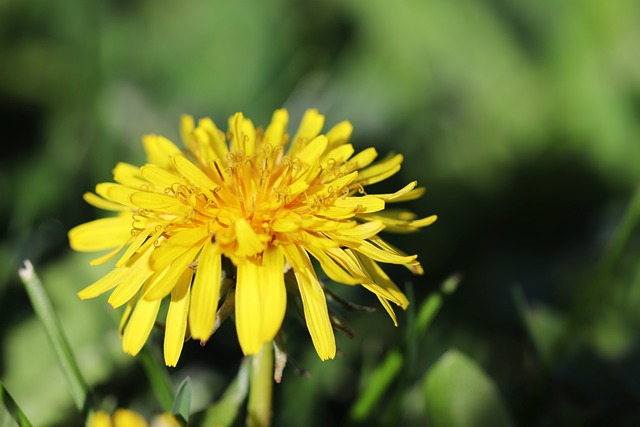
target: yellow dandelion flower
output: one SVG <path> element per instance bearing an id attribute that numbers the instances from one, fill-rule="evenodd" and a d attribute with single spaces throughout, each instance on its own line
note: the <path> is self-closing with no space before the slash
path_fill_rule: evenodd
<path id="1" fill-rule="evenodd" d="M 164 342 L 165 363 L 170 366 L 177 364 L 186 334 L 206 342 L 216 327 L 216 313 L 230 302 L 235 306 L 235 319 L 238 341 L 245 355 L 255 354 L 278 333 L 285 315 L 287 296 L 285 272 L 292 269 L 303 306 L 304 316 L 314 346 L 321 360 L 332 359 L 337 349 L 323 288 L 311 260 L 315 259 L 329 279 L 348 285 L 360 285 L 375 294 L 396 324 L 396 318 L 390 302 L 405 309 L 409 301 L 377 263 L 403 264 L 416 274 L 423 273 L 416 255 L 406 255 L 379 237 L 380 231 L 413 232 L 436 221 L 436 215 L 420 219 L 404 210 L 385 211 L 386 204 L 416 199 L 425 191 L 414 181 L 392 194 L 366 194 L 364 187 L 386 179 L 399 171 L 403 157 L 399 153 L 374 164 L 377 154 L 372 147 L 354 155 L 354 147 L 348 143 L 353 127 L 346 120 L 321 135 L 324 119 L 316 110 L 307 110 L 293 139 L 287 133 L 288 111 L 277 110 L 265 131 L 237 112 L 230 120 L 226 136 L 208 117 L 195 124 L 193 117 L 183 116 L 181 126 L 184 151 L 162 136 L 148 135 L 143 138 L 148 163 L 141 167 L 120 163 L 114 168 L 114 183 L 99 183 L 94 193 L 84 194 L 85 201 L 99 208 L 119 212 L 117 216 L 95 220 L 75 227 L 69 233 L 71 247 L 79 251 L 111 250 L 91 263 L 100 264 L 121 253 L 113 271 L 78 293 L 81 299 L 92 298 L 113 289 L 108 301 L 114 308 L 127 304 L 121 325 L 124 352 L 136 355 L 149 337 L 164 297 L 169 299 Z M 234 274 L 228 274 L 224 264 L 232 265 Z M 224 305 L 221 301 L 223 292 L 227 294 Z"/>
<path id="2" fill-rule="evenodd" d="M 99 411 L 92 415 L 88 423 L 88 427 L 175 427 L 181 427 L 181 425 L 173 415 L 166 413 L 155 416 L 151 421 L 151 424 L 148 424 L 144 417 L 133 411 L 126 409 L 118 409 L 110 415 L 107 412 Z"/>

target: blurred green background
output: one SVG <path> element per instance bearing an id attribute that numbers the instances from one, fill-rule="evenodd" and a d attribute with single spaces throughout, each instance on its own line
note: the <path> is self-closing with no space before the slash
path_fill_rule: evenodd
<path id="1" fill-rule="evenodd" d="M 83 425 L 48 343 L 16 273 L 25 258 L 33 261 L 59 314 L 81 368 L 97 399 L 107 407 L 130 407 L 148 416 L 161 411 L 139 361 L 121 353 L 115 313 L 102 297 L 82 303 L 74 294 L 108 270 L 88 267 L 89 257 L 69 251 L 66 230 L 101 215 L 80 198 L 97 183 L 110 180 L 115 162 L 143 163 L 142 134 L 155 132 L 179 142 L 179 115 L 209 116 L 225 130 L 228 116 L 240 110 L 257 124 L 267 124 L 274 108 L 289 108 L 292 133 L 305 108 L 318 108 L 327 118 L 327 127 L 348 118 L 356 128 L 352 140 L 358 151 L 372 145 L 383 155 L 395 150 L 406 154 L 402 172 L 376 189 L 388 191 L 414 179 L 428 188 L 425 197 L 407 206 L 421 215 L 439 214 L 437 223 L 416 235 L 385 237 L 423 261 L 426 275 L 414 278 L 401 269 L 386 269 L 408 293 L 412 303 L 396 330 L 384 312 L 343 314 L 357 336 L 338 334 L 339 358 L 320 364 L 304 329 L 291 318 L 285 324 L 289 354 L 312 378 L 297 374 L 290 363 L 274 393 L 274 426 L 372 425 L 461 426 L 486 425 L 560 426 L 573 425 L 640 426 L 640 233 L 637 228 L 640 205 L 640 1 L 413 0 L 250 1 L 86 1 L 1 0 L 0 9 L 0 195 L 0 379 L 35 425 Z M 176 386 L 188 374 L 193 384 L 193 413 L 215 402 L 236 374 L 241 357 L 232 323 L 227 323 L 205 346 L 188 341 L 178 367 L 168 372 Z M 356 302 L 378 306 L 373 297 L 328 285 Z M 456 292 L 441 291 L 441 284 L 453 275 L 460 279 Z M 160 349 L 162 334 L 157 330 L 147 347 Z M 14 423 L 0 408 L 0 426 Z M 432 322 L 428 312 L 443 303 Z"/>

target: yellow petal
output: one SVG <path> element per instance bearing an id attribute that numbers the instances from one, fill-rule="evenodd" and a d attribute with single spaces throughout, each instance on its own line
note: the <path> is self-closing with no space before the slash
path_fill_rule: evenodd
<path id="1" fill-rule="evenodd" d="M 240 218 L 235 222 L 236 234 L 238 245 L 237 255 L 243 257 L 250 257 L 256 255 L 264 250 L 265 246 L 246 219 Z"/>
<path id="2" fill-rule="evenodd" d="M 343 228 L 347 228 L 352 227 L 355 223 L 355 221 L 345 221 L 343 220 L 339 221 L 332 217 L 328 218 L 322 218 L 318 216 L 316 217 L 301 217 L 299 221 L 302 228 L 318 232 L 322 232 L 333 231 Z"/>
<path id="3" fill-rule="evenodd" d="M 324 293 L 321 285 L 316 276 L 309 258 L 304 250 L 294 245 L 287 245 L 282 247 L 288 261 L 293 268 L 302 300 L 305 318 L 315 349 L 321 360 L 334 359 L 336 350 L 335 338 L 329 316 Z"/>
<path id="4" fill-rule="evenodd" d="M 332 149 L 324 154 L 322 159 L 323 161 L 322 165 L 323 169 L 331 170 L 343 164 L 354 152 L 354 147 L 350 144 L 343 144 L 345 145 L 340 145 Z M 331 146 L 331 140 L 328 134 L 327 136 L 329 143 L 328 148 L 332 147 Z"/>
<path id="5" fill-rule="evenodd" d="M 195 187 L 206 195 L 210 199 L 215 199 L 213 191 L 218 185 L 214 182 L 200 169 L 190 161 L 180 154 L 173 157 L 174 165 L 180 174 L 188 180 Z"/>
<path id="6" fill-rule="evenodd" d="M 365 241 L 352 249 L 376 261 L 395 264 L 413 264 L 418 255 L 404 255 L 397 251 L 386 248 L 381 248 L 373 244 L 369 241 Z M 369 240 L 375 239 L 373 238 Z"/>
<path id="7" fill-rule="evenodd" d="M 130 200 L 131 195 L 139 190 L 132 188 L 127 187 L 119 184 L 107 183 L 101 183 L 96 186 L 96 193 L 110 200 L 125 206 L 132 207 Z"/>
<path id="8" fill-rule="evenodd" d="M 356 253 L 357 256 L 364 266 L 371 280 L 372 284 L 363 283 L 363 285 L 380 297 L 393 302 L 404 309 L 408 308 L 409 302 L 405 295 L 398 287 L 388 276 L 376 262 L 366 257 Z"/>
<path id="9" fill-rule="evenodd" d="M 381 303 L 391 318 L 395 326 L 397 327 L 398 325 L 397 317 L 393 308 L 386 299 L 382 298 L 380 295 L 376 295 L 378 299 Z"/>
<path id="10" fill-rule="evenodd" d="M 124 241 L 121 245 L 117 247 L 108 253 L 97 258 L 91 260 L 89 264 L 92 266 L 100 265 L 116 256 L 129 242 L 131 239 L 127 240 L 129 241 Z M 118 267 L 118 265 L 115 266 Z"/>
<path id="11" fill-rule="evenodd" d="M 297 233 L 295 237 L 304 243 L 305 247 L 309 246 L 313 246 L 319 249 L 337 248 L 341 245 L 337 242 L 328 238 L 322 233 L 310 232 L 302 231 Z"/>
<path id="12" fill-rule="evenodd" d="M 176 213 L 184 212 L 189 208 L 175 198 L 164 194 L 142 191 L 131 193 L 130 198 L 131 203 L 141 209 L 154 210 Z"/>
<path id="13" fill-rule="evenodd" d="M 137 355 L 144 345 L 154 325 L 160 305 L 161 299 L 153 300 L 147 300 L 141 297 L 137 302 L 130 319 L 126 326 L 122 341 L 123 349 L 126 353 L 134 356 Z"/>
<path id="14" fill-rule="evenodd" d="M 173 415 L 169 413 L 163 413 L 153 417 L 151 421 L 151 427 L 183 427 L 183 424 Z"/>
<path id="15" fill-rule="evenodd" d="M 359 172 L 358 177 L 358 181 L 363 185 L 368 185 L 379 182 L 391 176 L 400 170 L 401 164 L 403 160 L 403 156 L 401 154 L 397 154 L 384 160 Z"/>
<path id="16" fill-rule="evenodd" d="M 148 261 L 152 251 L 149 250 L 138 259 L 131 267 L 127 268 L 127 275 L 109 297 L 108 302 L 112 307 L 116 308 L 127 302 L 137 294 L 139 290 L 145 282 L 154 272 L 149 265 Z"/>
<path id="17" fill-rule="evenodd" d="M 168 295 L 177 284 L 179 279 L 186 269 L 190 269 L 197 254 L 201 250 L 201 245 L 195 245 L 188 249 L 181 255 L 169 266 L 160 273 L 154 274 L 154 276 L 148 280 L 149 286 L 143 294 L 143 299 L 152 300 L 161 299 Z"/>
<path id="18" fill-rule="evenodd" d="M 324 124 L 324 116 L 314 109 L 309 109 L 304 114 L 297 132 L 292 141 L 290 152 L 292 154 L 301 147 L 303 147 L 307 144 L 319 134 Z"/>
<path id="19" fill-rule="evenodd" d="M 264 143 L 276 147 L 282 144 L 288 122 L 288 114 L 287 110 L 279 109 L 274 112 L 271 122 L 267 128 L 264 135 L 263 139 Z"/>
<path id="20" fill-rule="evenodd" d="M 371 221 L 366 223 L 360 224 L 352 228 L 346 229 L 342 229 L 334 233 L 328 233 L 330 234 L 334 234 L 339 237 L 353 239 L 359 241 L 364 240 L 376 235 L 384 229 L 384 224 L 380 221 Z"/>
<path id="21" fill-rule="evenodd" d="M 370 147 L 357 154 L 346 163 L 347 170 L 351 171 L 358 170 L 367 166 L 374 161 L 377 156 L 377 152 L 374 147 Z"/>
<path id="22" fill-rule="evenodd" d="M 198 129 L 195 131 L 203 131 L 207 137 L 202 141 L 208 144 L 215 154 L 217 160 L 225 160 L 228 149 L 226 142 L 224 133 L 217 128 L 213 121 L 209 118 L 205 118 L 198 121 Z"/>
<path id="23" fill-rule="evenodd" d="M 326 253 L 340 265 L 344 269 L 349 272 L 353 277 L 366 278 L 368 274 L 366 270 L 354 253 L 349 249 L 334 248 L 326 250 Z"/>
<path id="24" fill-rule="evenodd" d="M 167 139 L 161 136 L 153 135 L 146 135 L 143 139 L 144 148 L 147 155 L 148 162 L 156 164 L 164 168 L 170 169 L 172 166 L 171 157 L 175 154 L 182 152 L 177 146 Z"/>
<path id="25" fill-rule="evenodd" d="M 146 251 L 151 245 L 157 246 L 161 244 L 161 242 L 165 240 L 163 236 L 165 230 L 171 222 L 170 220 L 160 222 L 156 221 L 154 222 L 150 222 L 151 225 L 141 233 L 146 233 L 148 234 L 150 230 L 153 230 L 153 234 L 150 235 L 146 240 L 135 252 L 141 253 Z"/>
<path id="26" fill-rule="evenodd" d="M 183 346 L 187 324 L 187 317 L 189 308 L 190 294 L 189 289 L 193 273 L 193 269 L 186 269 L 180 277 L 177 284 L 171 293 L 171 299 L 166 319 L 166 325 L 164 341 L 164 358 L 166 366 L 176 366 L 180 356 Z"/>
<path id="27" fill-rule="evenodd" d="M 288 215 L 290 216 L 285 216 L 275 219 L 270 225 L 273 232 L 285 233 L 289 233 L 300 229 L 301 225 L 294 219 L 293 215 Z"/>
<path id="28" fill-rule="evenodd" d="M 236 327 L 240 345 L 245 355 L 256 354 L 264 343 L 271 341 L 277 333 L 283 321 L 286 309 L 286 289 L 284 283 L 284 258 L 279 249 L 271 247 L 263 252 L 262 265 L 253 262 L 249 262 L 238 266 L 237 281 L 235 298 L 236 314 Z"/>
<path id="29" fill-rule="evenodd" d="M 144 418 L 131 410 L 119 409 L 114 412 L 113 417 L 114 427 L 148 427 L 148 425 Z"/>
<path id="30" fill-rule="evenodd" d="M 287 192 L 286 197 L 292 200 L 298 195 L 304 191 L 309 188 L 309 184 L 303 179 L 298 179 L 297 181 L 293 182 L 286 188 Z"/>
<path id="31" fill-rule="evenodd" d="M 187 185 L 186 181 L 180 177 L 155 164 L 147 164 L 140 169 L 142 176 L 152 184 L 157 189 L 171 189 L 177 184 Z"/>
<path id="32" fill-rule="evenodd" d="M 411 190 L 405 194 L 401 195 L 394 194 L 392 198 L 387 201 L 391 202 L 395 202 L 394 203 L 414 200 L 419 198 L 425 193 L 426 189 L 424 187 L 420 187 Z"/>
<path id="33" fill-rule="evenodd" d="M 68 236 L 70 241 L 70 245 L 74 250 L 92 252 L 117 247 L 128 240 L 131 236 L 131 217 L 127 215 L 118 215 L 120 216 L 99 219 L 82 224 L 75 227 L 68 232 Z"/>
<path id="34" fill-rule="evenodd" d="M 213 244 L 205 244 L 200 255 L 192 289 L 192 300 L 189 312 L 189 324 L 192 337 L 201 341 L 207 341 L 211 335 L 215 321 L 220 289 L 221 271 L 221 258 Z"/>
<path id="35" fill-rule="evenodd" d="M 309 165 L 315 165 L 319 161 L 321 156 L 324 152 L 327 146 L 328 142 L 326 136 L 320 135 L 308 143 L 304 148 L 300 150 L 296 157 L 300 161 L 304 164 Z"/>
<path id="36" fill-rule="evenodd" d="M 124 265 L 128 262 L 147 240 L 149 236 L 154 230 L 155 226 L 154 227 L 150 227 L 143 231 L 139 231 L 137 237 L 130 239 L 130 243 L 127 249 L 119 259 L 116 263 L 116 267 L 120 267 Z"/>
<path id="37" fill-rule="evenodd" d="M 328 220 L 333 220 L 348 219 L 354 217 L 356 214 L 356 207 L 349 207 L 341 206 L 343 207 L 333 206 L 329 206 L 320 210 L 315 214 L 317 217 L 324 218 Z"/>
<path id="38" fill-rule="evenodd" d="M 388 194 L 377 194 L 374 196 L 381 198 L 386 201 L 392 201 L 402 197 L 411 192 L 417 185 L 417 181 L 413 181 L 394 193 Z"/>
<path id="39" fill-rule="evenodd" d="M 188 146 L 188 142 L 192 140 L 191 134 L 195 127 L 195 122 L 193 116 L 185 114 L 181 115 L 180 128 L 181 137 L 186 146 Z"/>
<path id="40" fill-rule="evenodd" d="M 316 248 L 311 245 L 306 247 L 307 251 L 317 259 L 326 275 L 333 280 L 340 283 L 352 285 L 359 284 L 365 279 L 361 277 L 355 277 L 346 270 L 332 258 L 328 256 L 325 250 Z"/>
<path id="41" fill-rule="evenodd" d="M 119 329 L 118 327 L 120 337 L 122 338 L 124 331 L 132 312 L 135 305 L 136 300 L 137 299 L 133 298 L 129 300 L 129 301 L 123 312 L 123 313 L 119 322 Z"/>
<path id="42" fill-rule="evenodd" d="M 350 139 L 353 129 L 353 127 L 350 122 L 346 121 L 336 124 L 332 129 L 328 131 L 326 135 L 329 141 L 329 146 L 334 147 L 340 144 L 344 144 Z"/>
<path id="43" fill-rule="evenodd" d="M 392 253 L 405 257 L 413 257 L 417 258 L 417 255 L 409 256 L 407 254 L 393 246 L 387 242 L 379 236 L 372 236 L 369 240 L 371 243 L 379 247 L 383 250 Z"/>
<path id="44" fill-rule="evenodd" d="M 345 207 L 354 208 L 357 213 L 368 213 L 375 212 L 383 210 L 385 206 L 385 202 L 381 199 L 374 196 L 368 195 L 364 195 L 366 196 L 337 198 L 334 203 L 334 206 L 339 207 Z"/>
<path id="45" fill-rule="evenodd" d="M 126 274 L 128 272 L 123 268 L 117 268 L 108 273 L 103 277 L 85 288 L 77 294 L 79 298 L 84 299 L 93 298 L 117 286 Z"/>
<path id="46" fill-rule="evenodd" d="M 119 162 L 113 170 L 114 180 L 119 183 L 126 186 L 134 188 L 141 188 L 150 184 L 144 179 L 140 173 L 140 168 L 136 166 L 123 162 Z"/>
<path id="47" fill-rule="evenodd" d="M 96 195 L 97 194 L 87 192 L 83 195 L 83 199 L 88 203 L 96 207 L 101 209 L 115 211 L 119 211 L 128 210 L 129 208 L 120 204 L 107 200 L 103 199 L 103 198 Z"/>
<path id="48" fill-rule="evenodd" d="M 181 255 L 190 248 L 197 246 L 200 248 L 209 237 L 208 231 L 204 228 L 200 227 L 181 230 L 169 238 L 165 240 L 154 250 L 150 260 L 151 266 L 156 270 L 161 270 L 165 268 L 169 265 Z"/>
<path id="49" fill-rule="evenodd" d="M 397 165 L 389 169 L 385 172 L 375 176 L 365 179 L 360 180 L 358 181 L 361 185 L 365 186 L 367 185 L 371 185 L 384 180 L 394 175 L 401 169 L 401 165 Z"/>
<path id="50" fill-rule="evenodd" d="M 111 418 L 106 412 L 102 411 L 97 411 L 92 415 L 87 427 L 112 427 Z"/>
<path id="51" fill-rule="evenodd" d="M 432 224 L 437 220 L 438 216 L 436 215 L 431 215 L 431 216 L 424 218 L 416 220 L 410 222 L 409 225 L 413 227 L 423 227 L 428 226 Z"/>
<path id="52" fill-rule="evenodd" d="M 385 226 L 385 231 L 400 233 L 408 233 L 417 231 L 421 228 L 432 224 L 437 220 L 437 216 L 433 215 L 425 218 L 415 219 L 415 214 L 405 210 L 386 209 L 373 215 L 367 214 L 358 215 L 358 218 L 367 221 L 381 221 Z"/>
<path id="53" fill-rule="evenodd" d="M 244 145 L 244 140 L 242 130 L 242 123 L 244 120 L 244 115 L 240 112 L 236 112 L 233 116 L 229 117 L 228 124 L 228 129 L 231 135 L 230 140 L 230 151 L 235 152 L 245 152 Z"/>
<path id="54" fill-rule="evenodd" d="M 251 156 L 255 153 L 256 137 L 256 131 L 254 126 L 251 120 L 245 117 L 241 124 L 241 136 L 243 140 L 244 150 L 246 156 Z"/>
<path id="55" fill-rule="evenodd" d="M 353 182 L 357 179 L 358 172 L 356 171 L 350 173 L 339 178 L 324 184 L 322 188 L 317 194 L 325 196 L 328 195 L 339 196 L 345 187 L 347 187 Z"/>

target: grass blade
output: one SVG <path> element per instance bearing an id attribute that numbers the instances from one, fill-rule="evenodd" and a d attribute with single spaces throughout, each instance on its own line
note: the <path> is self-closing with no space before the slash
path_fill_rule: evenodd
<path id="1" fill-rule="evenodd" d="M 8 412 L 14 419 L 19 427 L 32 427 L 31 423 L 23 412 L 1 382 L 0 383 L 0 400 L 4 405 Z"/>
<path id="2" fill-rule="evenodd" d="M 403 362 L 403 358 L 399 351 L 393 350 L 388 355 L 383 363 L 372 372 L 363 391 L 358 398 L 351 410 L 350 415 L 351 419 L 358 422 L 367 419 L 382 398 L 392 382 L 398 375 L 402 367 Z"/>
<path id="3" fill-rule="evenodd" d="M 75 405 L 81 412 L 86 414 L 89 410 L 91 405 L 90 393 L 87 384 L 82 376 L 70 346 L 48 296 L 30 261 L 25 259 L 25 267 L 19 270 L 19 275 L 26 289 L 32 305 L 37 316 L 44 327 L 47 336 L 51 344 L 59 364 L 68 383 L 70 392 Z"/>

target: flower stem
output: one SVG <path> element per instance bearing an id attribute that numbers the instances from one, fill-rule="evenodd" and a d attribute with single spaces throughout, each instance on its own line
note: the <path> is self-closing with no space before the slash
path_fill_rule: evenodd
<path id="1" fill-rule="evenodd" d="M 249 395 L 247 421 L 247 427 L 269 427 L 271 419 L 272 391 L 273 387 L 273 368 L 274 359 L 272 342 L 268 342 L 263 345 L 259 353 L 253 356 L 250 377 Z"/>

